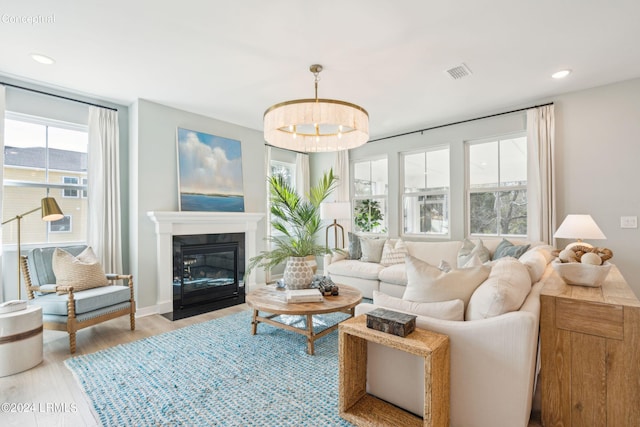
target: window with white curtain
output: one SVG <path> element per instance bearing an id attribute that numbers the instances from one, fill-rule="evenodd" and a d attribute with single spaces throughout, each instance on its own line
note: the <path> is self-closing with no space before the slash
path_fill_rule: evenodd
<path id="1" fill-rule="evenodd" d="M 402 230 L 404 235 L 439 236 L 445 237 L 449 236 L 449 211 L 450 185 L 449 148 L 440 147 L 418 152 L 405 153 L 401 156 L 403 167 L 403 192 L 402 196 L 403 216 Z"/>
<path id="2" fill-rule="evenodd" d="M 515 135 L 487 141 L 471 141 L 466 144 L 467 160 L 467 216 L 468 230 L 471 235 L 500 236 L 527 236 L 527 138 L 523 135 Z"/>
<path id="3" fill-rule="evenodd" d="M 2 218 L 11 218 L 37 207 L 43 197 L 54 196 L 65 216 L 62 220 L 49 223 L 42 221 L 40 215 L 36 213 L 23 217 L 21 227 L 21 243 L 33 243 L 82 242 L 86 241 L 87 205 L 87 166 L 88 130 L 86 126 L 22 114 L 7 112 L 5 116 L 3 205 Z M 3 228 L 3 244 L 17 243 L 17 228 L 12 221 Z"/>
<path id="4" fill-rule="evenodd" d="M 384 158 L 353 162 L 353 185 L 354 185 L 352 201 L 354 228 L 355 231 L 360 233 L 383 234 L 387 232 L 387 208 L 388 186 L 388 162 L 386 157 Z"/>

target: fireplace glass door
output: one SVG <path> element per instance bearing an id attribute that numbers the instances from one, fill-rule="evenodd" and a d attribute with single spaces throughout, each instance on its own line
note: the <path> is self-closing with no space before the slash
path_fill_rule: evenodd
<path id="1" fill-rule="evenodd" d="M 174 288 L 179 284 L 179 306 L 183 307 L 210 302 L 239 295 L 240 285 L 238 274 L 238 243 L 217 243 L 215 244 L 189 245 L 182 245 L 182 260 L 176 267 L 174 264 Z"/>

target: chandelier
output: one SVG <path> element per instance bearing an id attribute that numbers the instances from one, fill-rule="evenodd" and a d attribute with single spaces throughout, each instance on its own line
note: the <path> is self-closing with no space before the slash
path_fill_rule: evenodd
<path id="1" fill-rule="evenodd" d="M 310 66 L 310 70 L 315 76 L 315 99 L 301 99 L 288 101 L 273 105 L 264 112 L 264 138 L 271 145 L 289 150 L 305 152 L 323 152 L 338 151 L 355 148 L 366 143 L 369 137 L 369 119 L 367 111 L 360 106 L 344 101 L 318 98 L 318 90 L 319 74 L 323 69 L 321 65 L 315 64 Z"/>

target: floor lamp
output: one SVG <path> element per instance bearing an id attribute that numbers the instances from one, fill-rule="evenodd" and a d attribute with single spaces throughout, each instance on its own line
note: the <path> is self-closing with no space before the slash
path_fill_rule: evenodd
<path id="1" fill-rule="evenodd" d="M 47 222 L 56 221 L 62 219 L 64 216 L 54 197 L 44 197 L 41 201 L 41 206 L 38 207 L 2 222 L 3 225 L 13 221 L 17 221 L 17 272 L 18 294 L 18 299 L 21 300 L 21 285 L 20 281 L 21 259 L 21 221 L 23 217 L 39 210 L 42 210 L 42 220 Z"/>
<path id="2" fill-rule="evenodd" d="M 334 229 L 334 247 L 338 249 L 338 227 L 341 231 L 342 245 L 343 248 L 345 243 L 344 230 L 343 226 L 337 223 L 337 219 L 349 219 L 351 216 L 351 211 L 350 202 L 326 202 L 320 204 L 320 216 L 322 220 L 329 220 L 333 219 L 333 223 L 326 227 L 325 246 L 328 250 L 328 241 L 329 229 L 333 227 Z"/>

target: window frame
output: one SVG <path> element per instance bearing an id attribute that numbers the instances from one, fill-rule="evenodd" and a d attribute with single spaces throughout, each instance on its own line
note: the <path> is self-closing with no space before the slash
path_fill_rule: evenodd
<path id="1" fill-rule="evenodd" d="M 351 161 L 350 163 L 351 175 L 351 210 L 351 224 L 352 230 L 359 235 L 368 236 L 389 236 L 389 220 L 389 159 L 387 155 L 380 155 Z M 355 188 L 356 184 L 355 169 L 357 163 L 370 163 L 369 167 L 371 171 L 371 163 L 380 160 L 385 160 L 387 163 L 386 190 L 385 194 L 374 194 L 363 196 L 357 196 Z M 383 219 L 382 231 L 376 232 L 358 230 L 355 221 L 355 211 L 357 202 L 361 200 L 382 200 L 384 207 L 382 221 Z"/>
<path id="2" fill-rule="evenodd" d="M 448 150 L 449 162 L 451 164 L 451 148 L 449 144 L 433 145 L 423 149 L 401 152 L 399 154 L 400 178 L 400 205 L 399 209 L 400 215 L 400 237 L 439 239 L 447 240 L 451 238 L 451 217 L 450 213 L 451 203 L 451 169 L 449 166 L 449 181 L 447 190 L 430 190 L 406 193 L 406 188 L 405 157 L 409 155 L 421 154 L 424 153 L 426 158 L 429 152 Z M 445 196 L 444 209 L 447 213 L 448 233 L 433 233 L 429 232 L 421 233 L 409 233 L 405 232 L 405 222 L 406 218 L 405 209 L 405 201 L 407 197 L 419 197 L 421 196 Z"/>
<path id="3" fill-rule="evenodd" d="M 475 145 L 484 144 L 494 142 L 498 142 L 498 165 L 500 165 L 500 141 L 510 139 L 525 138 L 526 144 L 526 153 L 528 157 L 528 146 L 529 142 L 526 131 L 498 135 L 494 137 L 464 141 L 465 165 L 465 234 L 474 238 L 498 238 L 502 237 L 519 238 L 526 238 L 530 227 L 528 212 L 527 210 L 526 234 L 502 234 L 499 227 L 496 227 L 497 234 L 480 234 L 471 232 L 471 193 L 496 193 L 517 190 L 525 190 L 528 205 L 529 201 L 529 184 L 528 180 L 529 176 L 527 169 L 527 181 L 526 185 L 519 185 L 501 186 L 499 174 L 497 186 L 485 187 L 474 189 L 471 188 L 470 175 L 471 160 L 470 155 L 470 146 Z M 499 225 L 501 211 L 498 207 L 496 220 Z M 528 158 L 526 162 L 528 169 L 529 165 Z M 500 170 L 498 166 L 498 174 Z"/>

